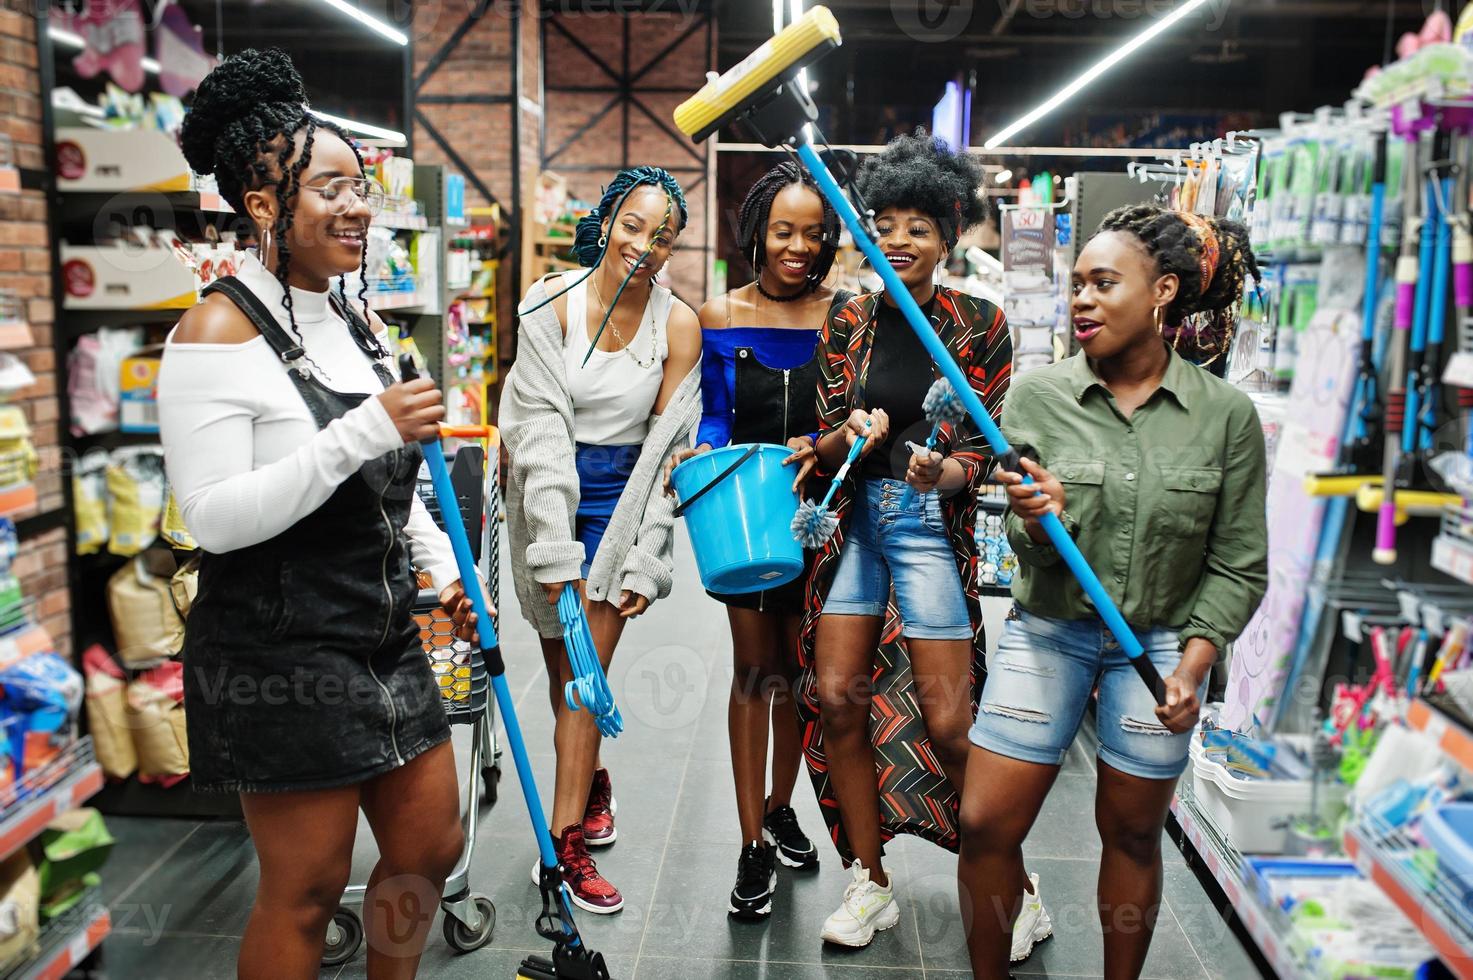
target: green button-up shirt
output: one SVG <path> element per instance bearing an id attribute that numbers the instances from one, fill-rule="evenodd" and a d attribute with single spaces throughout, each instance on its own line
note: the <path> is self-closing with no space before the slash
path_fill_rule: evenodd
<path id="1" fill-rule="evenodd" d="M 1194 637 L 1205 637 L 1221 650 L 1242 632 L 1263 596 L 1267 585 L 1265 446 L 1255 406 L 1244 393 L 1172 353 L 1161 387 L 1127 420 L 1083 354 L 1014 378 L 1003 411 L 1003 428 L 1012 446 L 1039 460 L 1066 488 L 1065 523 L 1127 621 L 1138 630 L 1157 626 L 1181 629 L 1181 644 Z M 1035 544 L 1019 517 L 1007 514 L 1007 535 L 1021 562 L 1013 590 L 1015 601 L 1030 613 L 1060 619 L 1093 618 L 1095 609 L 1051 545 Z"/>

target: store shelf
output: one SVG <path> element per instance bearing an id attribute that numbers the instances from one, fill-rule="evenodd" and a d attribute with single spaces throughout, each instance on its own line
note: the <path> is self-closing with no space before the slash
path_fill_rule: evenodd
<path id="1" fill-rule="evenodd" d="M 1171 812 L 1182 832 L 1223 892 L 1245 930 L 1257 946 L 1263 957 L 1282 980 L 1297 980 L 1311 976 L 1293 956 L 1265 910 L 1241 877 L 1240 856 L 1221 847 L 1190 802 L 1179 795 L 1172 803 Z"/>
<path id="2" fill-rule="evenodd" d="M 1431 554 L 1431 564 L 1433 568 L 1465 583 L 1473 585 L 1473 542 L 1444 532 L 1434 539 Z"/>
<path id="3" fill-rule="evenodd" d="M 369 309 L 377 311 L 389 311 L 419 308 L 425 305 L 427 301 L 427 297 L 416 291 L 414 292 L 399 292 L 369 293 L 367 298 Z"/>
<path id="4" fill-rule="evenodd" d="M 25 483 L 8 488 L 0 489 L 0 517 L 7 517 L 12 518 L 35 507 L 38 497 L 34 483 Z"/>
<path id="5" fill-rule="evenodd" d="M 1409 705 L 1406 717 L 1407 724 L 1414 729 L 1425 733 L 1437 743 L 1444 753 L 1468 770 L 1473 773 L 1473 734 L 1423 699 L 1418 698 Z"/>
<path id="6" fill-rule="evenodd" d="M 1446 967 L 1460 980 L 1473 980 L 1473 934 L 1448 910 L 1462 905 L 1461 886 L 1442 878 L 1440 872 L 1432 872 L 1433 880 L 1430 888 L 1409 871 L 1397 854 L 1414 850 L 1416 845 L 1392 829 L 1351 826 L 1344 838 L 1346 851 L 1364 876 L 1376 884 L 1417 928 L 1437 952 Z M 1418 875 L 1425 879 L 1429 872 L 1419 870 Z"/>
<path id="7" fill-rule="evenodd" d="M 104 779 L 102 770 L 95 760 L 90 737 L 84 736 L 46 766 L 26 775 L 21 788 L 33 795 L 0 813 L 0 860 L 10 856 L 37 836 L 58 816 L 82 805 L 102 788 Z"/>
<path id="8" fill-rule="evenodd" d="M 42 932 L 38 942 L 39 951 L 33 956 L 0 975 L 5 980 L 61 980 L 80 965 L 103 941 L 111 931 L 110 913 L 106 906 L 94 894 L 77 907 L 81 910 L 66 914 L 48 925 Z"/>
<path id="9" fill-rule="evenodd" d="M 430 225 L 426 216 L 398 213 L 382 212 L 372 219 L 375 225 L 396 230 L 425 231 L 429 229 Z"/>

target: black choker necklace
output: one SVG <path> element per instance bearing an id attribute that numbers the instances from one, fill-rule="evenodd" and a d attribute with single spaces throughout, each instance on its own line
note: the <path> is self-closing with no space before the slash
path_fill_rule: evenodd
<path id="1" fill-rule="evenodd" d="M 763 286 L 759 277 L 754 282 L 759 294 L 770 302 L 779 303 L 788 303 L 796 301 L 810 294 L 816 286 L 811 280 L 806 280 L 803 288 L 797 293 L 787 296 L 770 294 Z"/>

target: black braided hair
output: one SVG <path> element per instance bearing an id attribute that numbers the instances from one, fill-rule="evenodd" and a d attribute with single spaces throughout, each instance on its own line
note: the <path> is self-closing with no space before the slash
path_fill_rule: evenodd
<path id="1" fill-rule="evenodd" d="M 984 180 L 983 168 L 970 154 L 954 152 L 942 138 L 929 135 L 923 127 L 919 127 L 910 135 L 901 135 L 890 141 L 883 152 L 866 160 L 856 179 L 859 191 L 867 207 L 877 214 L 891 207 L 916 209 L 932 217 L 940 227 L 948 248 L 953 247 L 966 229 L 986 218 L 987 208 L 978 191 Z"/>
<path id="2" fill-rule="evenodd" d="M 752 257 L 754 276 L 766 265 L 765 240 L 773 200 L 782 190 L 796 185 L 808 188 L 819 197 L 822 205 L 823 228 L 819 254 L 807 277 L 809 290 L 821 284 L 829 273 L 837 253 L 840 236 L 840 224 L 836 211 L 820 191 L 814 178 L 803 168 L 790 161 L 775 166 L 754 183 L 742 203 L 738 217 L 737 244 L 741 253 Z"/>
<path id="3" fill-rule="evenodd" d="M 315 118 L 308 110 L 305 86 L 289 57 L 278 48 L 261 50 L 247 49 L 225 59 L 200 83 L 180 131 L 180 146 L 190 166 L 196 173 L 214 175 L 223 197 L 239 213 L 245 214 L 245 193 L 276 184 L 280 205 L 273 229 L 278 258 L 276 276 L 283 289 L 283 304 L 293 333 L 301 344 L 303 339 L 295 318 L 288 280 L 291 254 L 288 236 L 293 224 L 295 203 L 303 171 L 309 165 L 317 130 L 326 130 L 339 136 L 351 149 L 362 173 L 362 157 L 355 143 L 339 125 Z M 368 319 L 365 248 L 359 297 Z M 303 149 L 293 162 L 295 136 L 305 130 Z M 346 297 L 346 280 L 339 281 Z"/>
<path id="4" fill-rule="evenodd" d="M 603 236 L 602 223 L 606 217 L 611 217 L 628 194 L 638 186 L 647 184 L 659 187 L 671 198 L 678 213 L 677 233 L 685 228 L 688 218 L 688 210 L 683 192 L 675 178 L 661 167 L 643 166 L 619 171 L 605 190 L 598 206 L 578 221 L 573 249 L 583 267 L 591 268 L 597 265 L 606 247 L 598 243 Z"/>
<path id="5" fill-rule="evenodd" d="M 1097 232 L 1121 232 L 1135 237 L 1155 262 L 1161 274 L 1174 273 L 1179 278 L 1177 295 L 1165 312 L 1167 324 L 1176 324 L 1196 313 L 1218 313 L 1235 309 L 1242 299 L 1244 283 L 1249 275 L 1259 279 L 1259 266 L 1250 244 L 1248 230 L 1242 223 L 1214 217 L 1206 217 L 1218 239 L 1220 255 L 1216 270 L 1205 292 L 1201 286 L 1202 243 L 1197 233 L 1178 212 L 1155 205 L 1132 205 L 1118 208 L 1106 214 Z"/>

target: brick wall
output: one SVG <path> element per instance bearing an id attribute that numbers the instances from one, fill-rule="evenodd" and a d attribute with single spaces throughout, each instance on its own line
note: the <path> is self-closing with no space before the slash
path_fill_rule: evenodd
<path id="1" fill-rule="evenodd" d="M 0 288 L 22 296 L 36 346 L 19 354 L 36 376 L 38 382 L 15 401 L 23 407 L 33 429 L 33 440 L 41 457 L 37 507 L 31 513 L 50 512 L 63 506 L 57 375 L 51 337 L 55 318 L 52 299 L 51 260 L 46 201 L 41 191 L 24 191 L 18 194 L 0 193 Z M 26 170 L 45 171 L 36 22 L 32 14 L 0 9 L 0 132 L 11 138 L 15 164 Z M 64 655 L 71 650 L 65 532 L 58 530 L 24 541 L 14 568 L 28 597 L 36 602 L 36 613 Z"/>
<path id="2" fill-rule="evenodd" d="M 573 192 L 585 200 L 597 201 L 602 186 L 623 166 L 652 165 L 668 168 L 687 192 L 689 222 L 666 269 L 665 278 L 680 297 L 697 308 L 706 298 L 707 257 L 704 248 L 706 221 L 706 147 L 694 145 L 682 135 L 677 140 L 631 104 L 628 113 L 628 155 L 624 154 L 624 108 L 617 104 L 546 166 L 566 178 Z M 609 101 L 611 94 L 558 92 L 557 85 L 613 86 L 609 75 L 557 29 L 544 29 L 547 116 L 545 152 L 552 154 Z M 633 85 L 634 98 L 674 133 L 674 108 L 702 86 L 710 63 L 706 30 L 701 26 L 661 59 Z M 616 72 L 622 71 L 626 56 L 623 17 L 610 14 L 557 14 L 558 25 Z M 695 22 L 680 14 L 648 13 L 628 18 L 628 63 L 631 74 L 638 74 Z"/>

